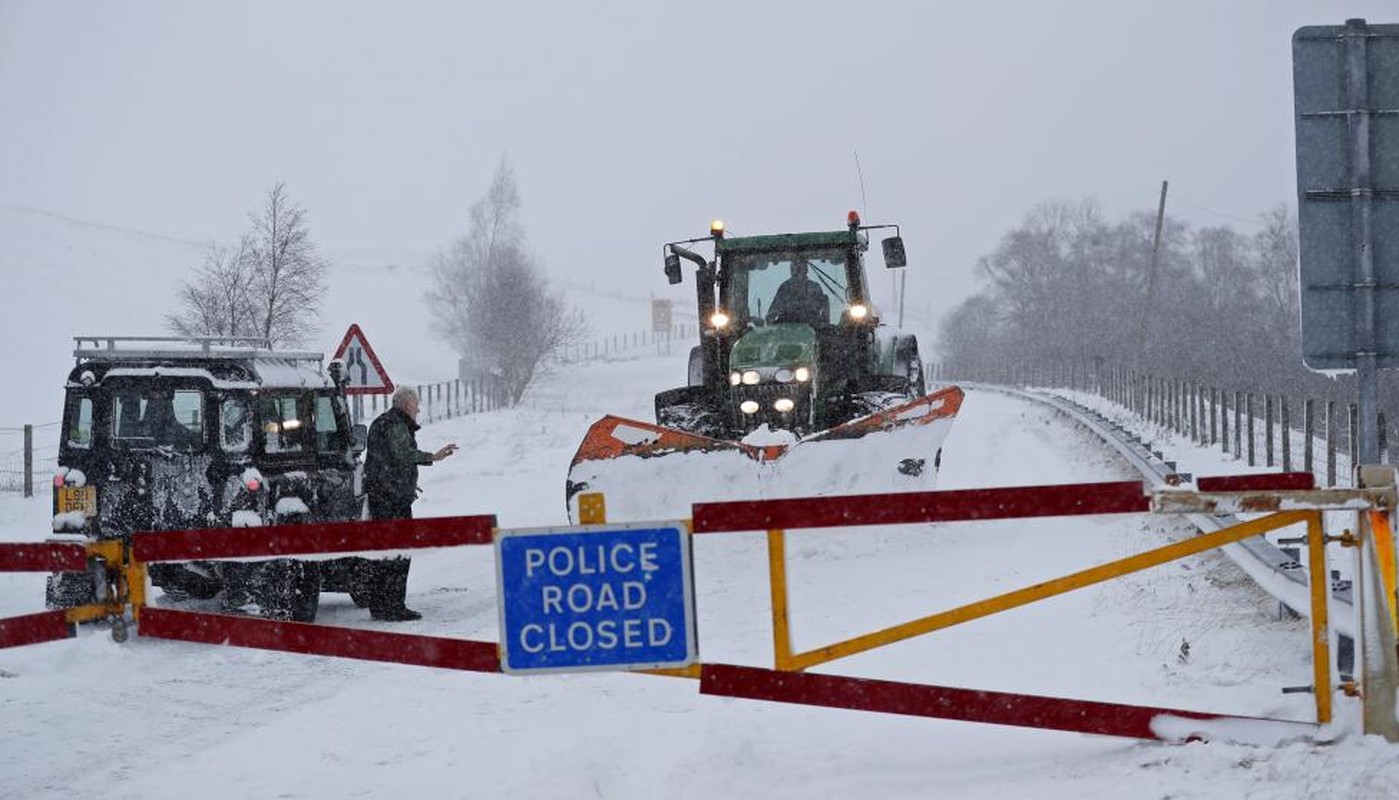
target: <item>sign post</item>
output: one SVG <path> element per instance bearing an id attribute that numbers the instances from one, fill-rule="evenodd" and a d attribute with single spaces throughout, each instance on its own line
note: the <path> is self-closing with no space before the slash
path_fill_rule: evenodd
<path id="1" fill-rule="evenodd" d="M 500 593 L 502 671 L 519 674 L 611 670 L 632 670 L 686 667 L 697 660 L 693 591 L 688 530 L 678 522 L 498 531 L 495 545 Z"/>
<path id="2" fill-rule="evenodd" d="M 652 331 L 656 333 L 667 333 L 671 331 L 673 318 L 673 301 L 669 299 L 652 299 L 651 303 L 652 309 Z"/>

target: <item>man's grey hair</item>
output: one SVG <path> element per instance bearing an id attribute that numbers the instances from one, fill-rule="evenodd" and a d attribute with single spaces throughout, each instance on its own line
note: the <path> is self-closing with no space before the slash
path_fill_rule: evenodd
<path id="1" fill-rule="evenodd" d="M 403 409 L 407 402 L 411 399 L 417 401 L 419 398 L 418 392 L 412 387 L 400 385 L 395 390 L 392 396 L 391 404 L 393 408 Z"/>

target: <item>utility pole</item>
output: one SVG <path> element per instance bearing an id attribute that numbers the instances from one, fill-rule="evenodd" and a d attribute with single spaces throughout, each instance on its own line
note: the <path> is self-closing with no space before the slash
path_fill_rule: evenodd
<path id="1" fill-rule="evenodd" d="M 1162 180 L 1157 215 L 1156 215 L 1152 249 L 1147 276 L 1147 284 L 1144 305 L 1139 316 L 1140 321 L 1138 343 L 1136 351 L 1139 364 L 1144 360 L 1146 344 L 1149 331 L 1149 322 L 1154 297 L 1156 277 L 1168 186 L 1168 180 Z"/>

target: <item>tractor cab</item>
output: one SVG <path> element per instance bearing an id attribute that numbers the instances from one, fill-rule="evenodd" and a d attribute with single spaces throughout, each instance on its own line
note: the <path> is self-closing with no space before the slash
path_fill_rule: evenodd
<path id="1" fill-rule="evenodd" d="M 921 380 L 908 380 L 907 367 L 889 363 L 895 358 L 890 348 L 882 346 L 880 322 L 870 303 L 864 260 L 870 227 L 862 226 L 858 215 L 852 211 L 845 230 L 741 237 L 726 236 L 721 222 L 710 228 L 715 257 L 710 262 L 684 246 L 704 239 L 667 244 L 667 274 L 672 283 L 679 282 L 681 257 L 697 263 L 697 299 L 703 328 L 701 342 L 691 354 L 690 385 L 657 395 L 657 423 L 719 437 L 742 436 L 762 426 L 804 434 L 834 426 L 869 412 L 868 392 L 891 391 L 911 396 L 922 393 Z M 886 267 L 904 267 L 903 242 L 897 235 L 884 242 Z M 900 340 L 901 358 L 917 360 L 916 343 Z"/>

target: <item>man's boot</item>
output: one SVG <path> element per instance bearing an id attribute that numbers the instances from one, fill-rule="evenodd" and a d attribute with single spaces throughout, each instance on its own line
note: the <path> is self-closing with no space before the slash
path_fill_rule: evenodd
<path id="1" fill-rule="evenodd" d="M 371 618 L 380 621 L 409 621 L 421 619 L 420 613 L 407 607 L 405 602 L 407 581 L 411 561 L 406 557 L 372 561 L 375 577 L 372 583 L 373 588 L 370 609 Z"/>

